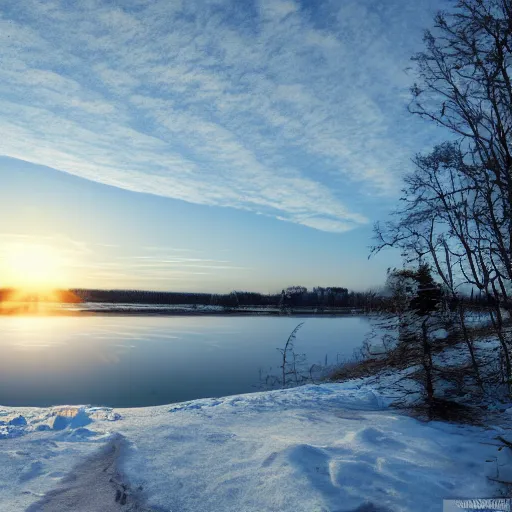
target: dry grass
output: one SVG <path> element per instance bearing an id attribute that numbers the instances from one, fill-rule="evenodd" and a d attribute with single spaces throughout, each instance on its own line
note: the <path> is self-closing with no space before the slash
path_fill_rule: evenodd
<path id="1" fill-rule="evenodd" d="M 484 425 L 484 413 L 481 408 L 459 403 L 451 400 L 441 399 L 436 399 L 432 404 L 423 403 L 410 405 L 398 406 L 397 408 L 418 419 L 424 421 L 439 421 L 462 424 L 479 425 Z"/>

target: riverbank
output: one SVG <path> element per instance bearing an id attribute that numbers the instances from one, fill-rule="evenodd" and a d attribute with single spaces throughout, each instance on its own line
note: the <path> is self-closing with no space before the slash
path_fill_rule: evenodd
<path id="1" fill-rule="evenodd" d="M 36 303 L 25 303 L 23 304 L 0 304 L 0 316 L 26 315 L 31 316 L 41 315 L 68 316 L 103 315 L 144 316 L 271 316 L 295 316 L 299 317 L 318 316 L 347 316 L 364 314 L 364 310 L 351 308 L 318 308 L 304 307 L 288 308 L 249 306 L 239 307 L 229 307 L 206 305 L 154 305 L 132 304 L 94 303 L 70 304 Z"/>
<path id="2" fill-rule="evenodd" d="M 135 510 L 158 511 L 281 511 L 285 512 L 336 511 L 442 511 L 442 499 L 500 497 L 505 488 L 493 480 L 497 470 L 504 479 L 512 461 L 508 450 L 500 450 L 496 437 L 506 432 L 506 420 L 484 428 L 438 422 L 424 423 L 388 408 L 386 400 L 372 388 L 353 383 L 312 386 L 214 399 L 198 400 L 166 406 L 135 409 L 116 409 L 79 407 L 31 408 L 2 408 L 0 455 L 0 510 L 60 510 L 114 511 L 122 499 Z M 89 508 L 73 508 L 72 500 L 64 509 L 61 501 L 54 501 L 59 495 L 80 500 L 89 494 Z M 80 482 L 93 482 L 98 478 L 103 482 L 96 496 L 91 486 L 81 486 Z M 111 483 L 100 474 L 104 468 L 116 474 Z M 110 453 L 112 459 L 102 468 L 97 462 Z M 122 439 L 118 454 L 107 451 Z"/>
<path id="3" fill-rule="evenodd" d="M 446 331 L 430 345 L 431 372 L 433 376 L 434 388 L 433 399 L 427 408 L 424 368 L 417 352 L 410 354 L 415 345 L 401 344 L 390 344 L 386 350 L 383 345 L 377 345 L 376 349 L 369 346 L 361 354 L 360 358 L 335 367 L 327 371 L 326 380 L 334 382 L 351 382 L 373 387 L 387 398 L 393 406 L 417 415 L 434 419 L 478 423 L 482 417 L 489 417 L 489 411 L 494 412 L 512 411 L 512 402 L 502 375 L 499 362 L 500 342 L 491 323 L 480 320 L 466 327 L 466 334 L 470 339 L 474 357 L 479 369 L 480 383 L 475 377 L 474 369 L 466 341 L 459 330 Z M 512 322 L 507 318 L 504 329 L 505 336 L 512 337 Z"/>

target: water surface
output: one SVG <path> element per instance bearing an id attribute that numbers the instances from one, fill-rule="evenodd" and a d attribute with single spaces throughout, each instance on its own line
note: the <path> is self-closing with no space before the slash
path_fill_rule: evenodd
<path id="1" fill-rule="evenodd" d="M 157 405 L 192 399 L 258 391 L 261 376 L 279 372 L 279 353 L 276 349 L 283 346 L 289 334 L 298 323 L 304 321 L 304 325 L 297 335 L 295 351 L 307 354 L 308 363 L 332 363 L 339 359 L 350 358 L 369 330 L 369 323 L 365 317 L 340 317 L 306 318 L 284 317 L 154 316 L 20 317 L 0 317 L 1 358 L 0 363 L 0 404 L 7 406 L 45 406 L 63 404 L 84 404 L 129 407 Z"/>

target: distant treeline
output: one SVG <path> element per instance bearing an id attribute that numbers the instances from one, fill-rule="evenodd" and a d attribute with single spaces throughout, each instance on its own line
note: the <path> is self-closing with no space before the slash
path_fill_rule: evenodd
<path id="1" fill-rule="evenodd" d="M 150 291 L 127 290 L 92 290 L 76 289 L 71 291 L 85 302 L 119 303 L 134 304 L 163 304 L 176 305 L 180 304 L 205 305 L 216 305 L 226 307 L 252 306 L 293 307 L 345 307 L 360 308 L 368 304 L 370 294 L 350 291 L 346 288 L 338 287 L 317 287 L 310 290 L 301 286 L 291 286 L 277 294 L 263 294 L 255 292 L 241 291 L 236 291 L 226 294 L 216 294 Z"/>
<path id="2" fill-rule="evenodd" d="M 66 303 L 82 302 L 97 303 L 162 305 L 209 305 L 227 307 L 239 307 L 252 306 L 285 308 L 290 307 L 347 308 L 371 310 L 387 310 L 390 306 L 387 294 L 382 291 L 355 292 L 343 287 L 314 287 L 311 291 L 302 286 L 291 286 L 276 294 L 264 294 L 246 291 L 235 291 L 225 294 L 128 290 L 109 290 L 75 289 L 58 292 L 59 302 Z M 45 300 L 46 297 L 15 293 L 13 289 L 0 289 L 0 302 L 6 302 L 12 300 L 22 301 Z M 485 307 L 489 305 L 489 299 L 482 294 L 471 295 L 460 297 L 467 305 Z"/>
<path id="3" fill-rule="evenodd" d="M 175 292 L 124 290 L 92 290 L 76 289 L 71 291 L 84 302 L 92 302 L 136 304 L 161 304 L 176 305 L 180 304 L 199 305 L 213 305 L 227 307 L 260 306 L 277 307 L 301 307 L 369 309 L 373 310 L 388 309 L 389 305 L 389 299 L 384 291 L 375 291 L 355 292 L 343 287 L 315 287 L 310 290 L 303 286 L 291 286 L 276 294 L 264 294 L 246 291 L 236 291 L 226 294 L 218 294 Z M 470 295 L 458 297 L 469 306 L 480 307 L 488 307 L 489 299 L 483 295 L 470 293 Z"/>

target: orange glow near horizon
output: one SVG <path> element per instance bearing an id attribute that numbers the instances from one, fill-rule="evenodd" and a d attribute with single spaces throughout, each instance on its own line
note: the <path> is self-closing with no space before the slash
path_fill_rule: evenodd
<path id="1" fill-rule="evenodd" d="M 3 249 L 0 259 L 0 287 L 17 289 L 17 293 L 26 294 L 51 295 L 53 290 L 60 288 L 65 288 L 68 276 L 65 262 L 60 253 L 48 245 L 28 244 L 13 244 Z"/>
<path id="2" fill-rule="evenodd" d="M 60 310 L 59 305 L 64 304 L 74 304 L 82 302 L 81 298 L 71 291 L 59 290 L 39 292 L 29 292 L 25 290 L 13 289 L 3 290 L 3 295 L 0 301 L 0 315 L 17 316 L 31 316 L 52 315 L 56 313 L 63 314 L 74 314 L 73 310 Z"/>

